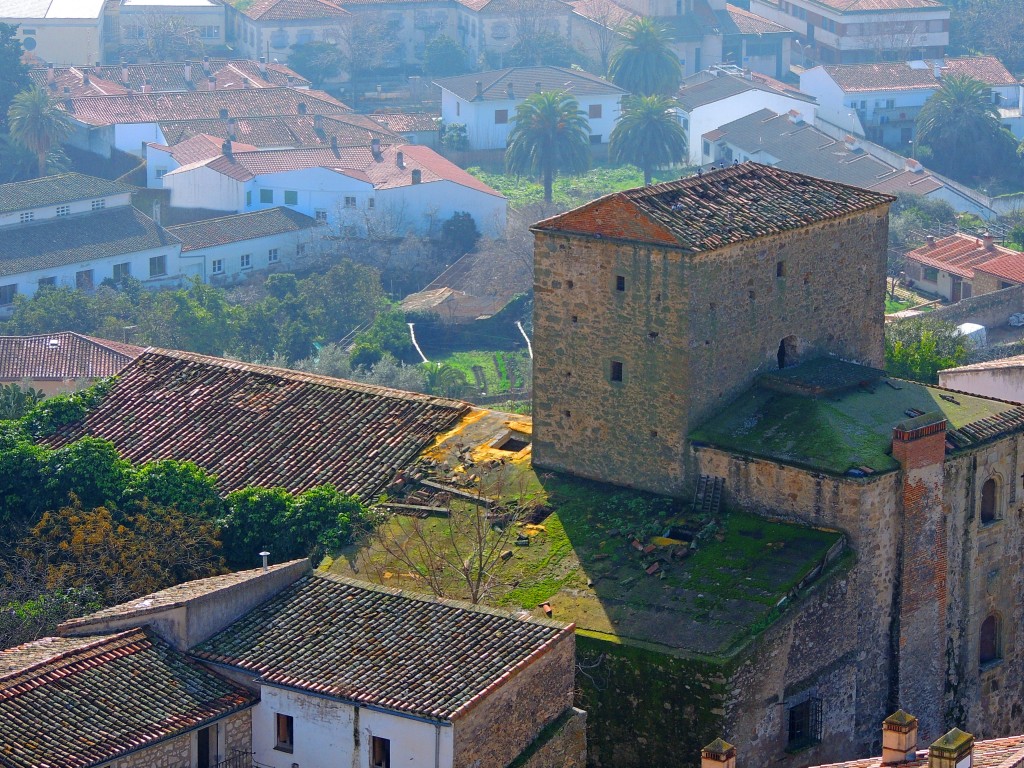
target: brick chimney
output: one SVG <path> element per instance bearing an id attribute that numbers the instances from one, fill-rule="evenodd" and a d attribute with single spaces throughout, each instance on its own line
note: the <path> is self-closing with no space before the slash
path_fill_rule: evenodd
<path id="1" fill-rule="evenodd" d="M 925 240 L 926 238 L 926 244 L 930 247 L 934 247 L 935 243 L 935 235 L 927 234 Z"/>
<path id="2" fill-rule="evenodd" d="M 957 728 L 953 728 L 932 744 L 929 749 L 929 768 L 971 768 L 973 758 L 974 736 Z"/>
<path id="3" fill-rule="evenodd" d="M 380 139 L 378 138 L 371 138 L 371 152 L 373 157 L 375 161 L 380 161 L 382 157 Z"/>
<path id="4" fill-rule="evenodd" d="M 994 236 L 990 232 L 986 232 L 982 234 L 982 240 L 985 250 L 990 251 L 994 250 Z"/>
<path id="5" fill-rule="evenodd" d="M 701 768 L 736 768 L 736 750 L 734 746 L 720 738 L 718 738 L 701 749 Z"/>
<path id="6" fill-rule="evenodd" d="M 915 759 L 916 754 L 918 731 L 918 720 L 901 709 L 883 720 L 882 731 L 882 764 L 891 765 L 905 762 Z"/>

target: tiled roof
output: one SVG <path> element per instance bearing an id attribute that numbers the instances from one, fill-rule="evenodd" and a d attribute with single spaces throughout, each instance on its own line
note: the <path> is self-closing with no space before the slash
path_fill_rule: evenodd
<path id="1" fill-rule="evenodd" d="M 255 147 L 266 148 L 329 146 L 332 138 L 337 139 L 339 145 L 369 144 L 372 138 L 379 138 L 383 144 L 402 143 L 403 139 L 368 116 L 352 114 L 322 116 L 300 115 L 241 117 L 234 119 L 215 118 L 181 121 L 161 121 L 160 128 L 167 142 L 174 144 L 201 133 L 224 139 L 230 136 Z"/>
<path id="2" fill-rule="evenodd" d="M 708 251 L 746 240 L 782 232 L 891 203 L 895 198 L 850 186 L 749 162 L 675 181 L 614 193 L 569 212 L 552 217 L 533 226 L 536 230 L 572 232 L 679 246 L 691 252 Z"/>
<path id="3" fill-rule="evenodd" d="M 611 0 L 569 0 L 575 14 L 611 29 L 615 29 L 630 20 L 639 16 L 640 14 Z"/>
<path id="4" fill-rule="evenodd" d="M 83 768 L 98 765 L 188 731 L 253 704 L 255 695 L 171 649 L 166 643 L 142 628 L 93 639 L 90 643 L 60 651 L 56 655 L 0 677 L 0 762 L 7 768 L 38 768 L 44 766 Z M 54 651 L 70 644 L 57 642 Z"/>
<path id="5" fill-rule="evenodd" d="M 39 221 L 29 224 L 0 229 L 0 277 L 19 274 L 29 271 L 54 268 L 107 257 L 125 255 L 176 244 L 178 240 L 132 206 L 119 206 L 101 211 L 80 215 Z"/>
<path id="6" fill-rule="evenodd" d="M 517 0 L 457 0 L 462 6 L 475 11 L 498 15 L 508 15 L 522 12 L 522 4 Z M 531 13 L 535 15 L 553 15 L 568 14 L 571 10 L 571 4 L 562 0 L 540 0 L 530 6 Z M 358 2 L 378 3 L 382 0 L 354 0 Z"/>
<path id="7" fill-rule="evenodd" d="M 751 91 L 759 91 L 775 95 L 780 95 L 812 103 L 814 98 L 802 93 L 781 89 L 759 78 L 748 78 L 725 73 L 717 74 L 707 71 L 702 71 L 685 79 L 678 92 L 677 99 L 684 110 L 690 110 L 729 98 L 733 96 Z"/>
<path id="8" fill-rule="evenodd" d="M 239 571 L 185 582 L 125 603 L 105 608 L 83 617 L 68 620 L 60 624 L 58 631 L 64 634 L 71 634 L 111 618 L 131 618 L 134 622 L 137 616 L 139 625 L 146 623 L 144 617 L 153 613 L 188 604 L 192 600 L 244 583 L 249 580 L 262 578 L 263 574 L 290 568 L 299 561 L 291 561 L 267 566 L 267 572 L 261 568 Z"/>
<path id="9" fill-rule="evenodd" d="M 171 146 L 152 143 L 148 146 L 161 150 L 167 151 L 179 165 L 186 165 L 210 159 L 222 153 L 224 140 L 207 134 L 199 134 Z M 231 150 L 237 152 L 258 150 L 256 146 L 245 144 L 236 141 L 231 143 Z"/>
<path id="10" fill-rule="evenodd" d="M 437 131 L 441 118 L 438 113 L 415 112 L 417 113 L 374 113 L 369 115 L 370 119 L 380 124 L 390 131 L 398 134 L 410 132 Z"/>
<path id="11" fill-rule="evenodd" d="M 1024 762 L 1024 734 L 1005 738 L 975 741 L 971 761 L 972 768 L 1019 768 Z M 887 768 L 880 757 L 869 758 L 819 766 L 814 768 Z M 899 764 L 901 768 L 927 768 L 929 764 L 929 749 L 916 751 L 915 759 Z"/>
<path id="12" fill-rule="evenodd" d="M 251 485 L 267 487 L 282 486 L 296 492 L 331 482 L 342 491 L 370 499 L 393 478 L 395 471 L 406 466 L 426 444 L 458 418 L 468 408 L 464 403 L 281 369 L 252 365 L 185 352 L 149 350 L 121 372 L 107 398 L 81 421 L 71 425 L 49 440 L 57 446 L 90 434 L 113 442 L 124 457 L 136 463 L 165 457 L 193 461 L 217 477 L 220 490 L 228 492 Z"/>
<path id="13" fill-rule="evenodd" d="M 427 147 L 421 145 L 383 146 L 380 160 L 375 159 L 370 146 L 340 147 L 336 154 L 331 148 L 322 147 L 249 152 L 237 153 L 230 158 L 221 155 L 200 165 L 239 181 L 248 181 L 260 175 L 310 168 L 324 168 L 372 183 L 375 189 L 384 189 L 411 186 L 413 170 L 419 170 L 422 184 L 446 180 L 488 194 L 501 197 L 500 193 Z M 196 164 L 173 170 L 168 176 L 182 175 L 195 169 Z M 396 154 L 403 151 L 404 165 L 398 166 Z"/>
<path id="14" fill-rule="evenodd" d="M 25 181 L 0 184 L 0 213 L 9 213 L 24 210 L 134 192 L 136 188 L 127 184 L 73 172 L 54 175 Z"/>
<path id="15" fill-rule="evenodd" d="M 322 92 L 281 87 L 210 91 L 193 91 L 150 93 L 133 92 L 129 95 L 73 97 L 56 102 L 59 107 L 80 122 L 94 126 L 198 119 L 219 117 L 222 110 L 227 110 L 228 117 L 288 115 L 297 115 L 303 108 L 310 114 L 336 114 L 350 112 L 350 108 Z"/>
<path id="16" fill-rule="evenodd" d="M 940 373 L 942 374 L 984 370 L 1003 369 L 1011 369 L 1024 368 L 1024 354 L 1010 357 L 984 361 L 952 368 L 943 369 Z"/>
<path id="17" fill-rule="evenodd" d="M 759 35 L 770 34 L 791 33 L 790 29 L 749 11 L 727 3 L 724 11 L 736 32 L 740 34 L 755 34 Z"/>
<path id="18" fill-rule="evenodd" d="M 314 218 L 285 207 L 277 207 L 258 211 L 202 220 L 185 224 L 167 227 L 167 231 L 182 241 L 182 253 L 209 247 L 292 232 L 297 232 L 319 226 Z"/>
<path id="19" fill-rule="evenodd" d="M 992 249 L 987 249 L 979 238 L 959 233 L 942 238 L 937 238 L 932 245 L 926 245 L 908 252 L 906 258 L 929 267 L 933 267 L 969 279 L 973 278 L 974 270 L 995 260 L 1024 263 L 1024 254 L 993 244 Z"/>
<path id="20" fill-rule="evenodd" d="M 1014 251 L 1009 254 L 1000 256 L 975 266 L 975 272 L 981 272 L 995 276 L 1005 281 L 1024 285 L 1024 253 Z"/>
<path id="21" fill-rule="evenodd" d="M 22 379 L 45 380 L 89 379 L 113 376 L 143 352 L 143 348 L 69 332 L 60 332 L 55 334 L 27 336 L 0 336 L 0 380 L 18 380 Z"/>
<path id="22" fill-rule="evenodd" d="M 515 98 L 524 99 L 536 90 L 539 82 L 541 91 L 567 90 L 575 97 L 590 95 L 619 95 L 627 92 L 604 79 L 588 73 L 551 66 L 531 67 L 516 67 L 439 79 L 435 81 L 437 85 L 468 101 L 477 100 L 476 82 L 480 81 L 484 100 L 508 100 L 507 86 L 512 85 Z"/>
<path id="23" fill-rule="evenodd" d="M 973 57 L 950 58 L 945 60 L 942 76 L 957 75 L 967 75 L 988 85 L 995 86 L 1009 86 L 1016 85 L 1017 81 L 999 59 L 993 56 L 977 56 Z"/>
<path id="24" fill-rule="evenodd" d="M 1013 76 L 997 58 L 990 56 L 979 56 L 940 60 L 933 60 L 910 62 L 884 62 L 846 65 L 825 65 L 823 69 L 843 91 L 848 93 L 896 90 L 938 90 L 942 81 L 934 76 L 934 64 L 940 65 L 941 77 L 947 77 L 953 74 L 969 76 L 991 86 L 1012 86 L 1017 84 Z"/>
<path id="25" fill-rule="evenodd" d="M 815 3 L 824 7 L 842 12 L 900 11 L 933 10 L 945 10 L 948 6 L 938 0 L 811 0 Z"/>
<path id="26" fill-rule="evenodd" d="M 257 0 L 240 11 L 251 19 L 262 21 L 283 21 L 307 19 L 344 18 L 351 15 L 347 10 L 327 0 Z"/>
<path id="27" fill-rule="evenodd" d="M 261 681 L 302 689 L 359 703 L 440 720 L 449 720 L 504 676 L 525 665 L 573 631 L 571 626 L 532 617 L 518 618 L 506 612 L 454 601 L 412 594 L 331 575 L 314 574 L 303 579 L 192 651 L 199 658 L 234 666 L 258 675 Z"/>

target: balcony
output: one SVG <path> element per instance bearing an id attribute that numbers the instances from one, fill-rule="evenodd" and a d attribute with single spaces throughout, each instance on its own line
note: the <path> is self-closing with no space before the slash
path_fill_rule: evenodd
<path id="1" fill-rule="evenodd" d="M 263 764 L 256 762 L 252 752 L 248 751 L 233 750 L 231 755 L 226 757 L 221 761 L 210 765 L 209 768 L 270 768 Z"/>

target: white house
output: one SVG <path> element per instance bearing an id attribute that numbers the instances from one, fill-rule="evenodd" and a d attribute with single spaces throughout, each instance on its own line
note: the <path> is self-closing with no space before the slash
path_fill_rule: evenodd
<path id="1" fill-rule="evenodd" d="M 856 131 L 858 135 L 888 147 L 907 149 L 914 137 L 914 127 L 917 116 L 926 101 L 942 87 L 942 78 L 954 75 L 970 76 L 988 86 L 993 104 L 1001 110 L 1004 124 L 1019 137 L 1024 135 L 1024 122 L 1021 118 L 1021 85 L 1000 61 L 992 56 L 970 57 L 847 65 L 824 65 L 805 70 L 800 77 L 800 89 L 819 101 L 819 117 L 832 124 Z"/>
<path id="2" fill-rule="evenodd" d="M 222 46 L 225 41 L 226 24 L 225 15 L 225 4 L 215 0 L 120 0 L 119 19 L 122 46 L 127 50 L 144 47 L 149 37 L 166 29 L 184 28 L 192 32 L 197 40 L 204 46 Z"/>
<path id="3" fill-rule="evenodd" d="M 146 159 L 147 188 L 163 188 L 163 178 L 167 173 L 183 166 L 214 158 L 221 154 L 227 141 L 207 134 L 197 134 L 173 146 L 154 143 L 147 144 L 145 155 Z M 228 148 L 235 152 L 256 150 L 257 146 L 236 142 L 228 142 Z"/>
<path id="4" fill-rule="evenodd" d="M 807 122 L 813 124 L 817 105 L 813 98 L 762 76 L 733 67 L 715 67 L 684 79 L 677 97 L 680 121 L 686 133 L 689 151 L 688 164 L 697 166 L 703 162 L 701 137 L 728 123 L 764 109 L 780 114 L 794 112 Z"/>
<path id="5" fill-rule="evenodd" d="M 32 296 L 42 286 L 63 286 L 91 289 L 107 279 L 115 281 L 131 276 L 155 287 L 177 278 L 181 242 L 131 205 L 131 194 L 134 188 L 124 184 L 74 173 L 69 173 L 29 181 L 0 185 L 0 312 L 8 313 L 17 294 Z"/>
<path id="6" fill-rule="evenodd" d="M 44 61 L 59 64 L 88 64 L 102 61 L 104 52 L 105 20 L 104 12 L 105 0 L 0 0 L 0 23 L 18 25 L 16 36 L 25 51 Z"/>
<path id="7" fill-rule="evenodd" d="M 591 144 L 607 143 L 612 129 L 620 113 L 620 102 L 626 91 L 603 79 L 585 72 L 550 66 L 517 67 L 440 79 L 435 82 L 442 90 L 441 118 L 444 124 L 465 124 L 470 147 L 474 149 L 504 149 L 514 122 L 516 109 L 531 93 L 543 91 L 566 91 L 576 99 L 589 122 Z"/>
<path id="8" fill-rule="evenodd" d="M 304 256 L 312 255 L 321 233 L 315 219 L 288 208 L 278 207 L 254 212 L 203 220 L 167 227 L 168 232 L 181 241 L 181 273 L 187 277 L 197 277 L 203 281 L 219 284 L 236 281 L 255 271 L 294 269 L 301 265 Z"/>
<path id="9" fill-rule="evenodd" d="M 163 186 L 170 190 L 172 207 L 197 207 L 226 212 L 250 212 L 283 205 L 318 220 L 345 236 L 363 236 L 374 230 L 386 234 L 429 233 L 458 211 L 470 212 L 483 235 L 493 237 L 504 230 L 508 202 L 502 195 L 430 149 L 419 145 L 382 146 L 376 139 L 369 146 L 345 147 L 322 147 L 223 153 L 215 158 L 183 166 L 162 176 Z"/>

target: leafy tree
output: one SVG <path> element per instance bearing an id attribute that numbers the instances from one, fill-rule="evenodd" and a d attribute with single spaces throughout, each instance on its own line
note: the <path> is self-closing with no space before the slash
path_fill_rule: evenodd
<path id="1" fill-rule="evenodd" d="M 885 326 L 886 369 L 894 376 L 932 384 L 936 383 L 938 371 L 960 365 L 965 361 L 968 353 L 966 340 L 953 323 L 914 319 L 890 323 Z"/>
<path id="2" fill-rule="evenodd" d="M 504 62 L 506 66 L 532 66 L 545 65 L 569 68 L 579 56 L 561 34 L 547 30 L 539 30 L 534 34 L 527 36 L 520 37 L 506 55 Z"/>
<path id="3" fill-rule="evenodd" d="M 14 382 L 6 385 L 0 384 L 0 419 L 19 419 L 44 398 L 46 394 L 30 386 L 23 388 Z"/>
<path id="4" fill-rule="evenodd" d="M 385 300 L 378 272 L 372 268 L 356 264 L 349 260 L 344 260 L 323 274 L 300 281 L 299 292 L 309 324 L 318 330 L 322 339 L 328 341 L 339 340 L 354 329 L 371 321 Z"/>
<path id="5" fill-rule="evenodd" d="M 998 110 L 992 102 L 988 86 L 965 75 L 953 75 L 943 79 L 941 88 L 927 100 L 917 118 L 917 145 L 930 152 L 930 164 L 935 170 L 967 183 L 989 176 L 1018 178 L 1020 170 L 1020 162 L 1015 155 L 1017 143 L 1012 134 L 1001 125 Z"/>
<path id="6" fill-rule="evenodd" d="M 208 473 L 193 462 L 164 459 L 145 463 L 131 472 L 124 493 L 125 500 L 136 502 L 148 501 L 161 507 L 175 507 L 186 514 L 200 519 L 213 520 L 223 516 L 223 503 L 216 486 L 216 477 Z"/>
<path id="7" fill-rule="evenodd" d="M 615 50 L 610 58 L 609 75 L 614 83 L 634 94 L 647 96 L 657 94 L 672 96 L 678 91 L 683 73 L 678 57 L 670 47 L 671 37 L 667 28 L 651 18 L 639 17 L 628 21 L 618 30 L 624 39 L 620 47 Z"/>
<path id="8" fill-rule="evenodd" d="M 575 98 L 565 92 L 550 91 L 531 94 L 517 108 L 505 155 L 506 165 L 510 172 L 521 175 L 532 174 L 542 179 L 545 201 L 551 202 L 553 180 L 557 172 L 576 174 L 586 171 L 589 166 L 589 125 Z"/>
<path id="9" fill-rule="evenodd" d="M 15 95 L 7 112 L 8 124 L 11 137 L 19 144 L 37 155 L 38 176 L 45 176 L 47 172 L 47 158 L 50 152 L 65 140 L 72 132 L 72 124 L 69 117 L 54 104 L 46 92 L 36 87 Z"/>
<path id="10" fill-rule="evenodd" d="M 437 246 L 441 252 L 452 256 L 456 259 L 473 250 L 481 235 L 471 214 L 467 212 L 455 212 L 455 213 L 442 224 L 440 241 Z"/>
<path id="11" fill-rule="evenodd" d="M 23 52 L 22 45 L 17 36 L 18 25 L 12 25 L 0 23 L 0 134 L 6 130 L 6 116 L 11 103 L 15 95 L 30 88 L 29 67 L 21 61 Z M 0 168 L 4 167 L 4 163 L 0 163 Z"/>
<path id="12" fill-rule="evenodd" d="M 88 508 L 119 502 L 125 487 L 130 464 L 119 456 L 112 442 L 92 437 L 84 437 L 76 441 L 53 451 L 47 463 L 47 479 L 45 485 L 48 496 L 57 504 L 67 503 L 69 496 L 75 496 Z"/>
<path id="13" fill-rule="evenodd" d="M 639 167 L 643 172 L 645 185 L 651 184 L 652 172 L 655 167 L 668 165 L 682 161 L 687 153 L 686 134 L 674 110 L 675 103 L 673 99 L 658 94 L 649 96 L 634 96 L 624 99 L 622 113 L 611 133 L 609 151 L 613 162 L 630 163 Z"/>
<path id="14" fill-rule="evenodd" d="M 951 48 L 959 53 L 966 54 L 982 53 L 996 56 L 1012 72 L 1024 71 L 1024 48 L 1019 44 L 1024 37 L 1024 16 L 1021 12 L 1019 0 L 952 0 L 950 39 Z"/>
<path id="15" fill-rule="evenodd" d="M 212 355 L 222 354 L 231 348 L 237 327 L 238 311 L 227 301 L 225 291 L 192 278 L 188 288 L 147 294 L 144 303 L 149 310 L 140 314 L 138 319 L 145 335 L 152 343 L 170 348 L 187 350 Z"/>
<path id="16" fill-rule="evenodd" d="M 311 81 L 313 87 L 320 88 L 325 81 L 340 75 L 344 61 L 344 57 L 337 45 L 327 42 L 316 41 L 308 43 L 291 45 L 292 51 L 288 58 L 288 65 L 297 72 Z"/>
<path id="17" fill-rule="evenodd" d="M 457 398 L 464 396 L 468 388 L 468 382 L 466 374 L 461 369 L 442 363 L 424 363 L 422 367 L 424 375 L 425 385 L 427 392 L 439 396 Z"/>
<path id="18" fill-rule="evenodd" d="M 442 126 L 441 137 L 442 146 L 447 149 L 453 151 L 463 151 L 469 148 L 468 134 L 466 125 L 462 123 L 451 123 Z"/>
<path id="19" fill-rule="evenodd" d="M 287 559 L 287 554 L 293 550 L 294 544 L 288 539 L 284 521 L 291 516 L 294 499 L 286 489 L 279 487 L 269 488 L 249 487 L 229 493 L 225 499 L 227 513 L 221 524 L 221 536 L 224 543 L 224 556 L 231 567 L 250 567 L 257 562 L 258 552 L 267 549 L 273 550 L 276 558 Z"/>
<path id="20" fill-rule="evenodd" d="M 468 52 L 457 41 L 445 35 L 441 35 L 436 37 L 427 44 L 424 51 L 424 68 L 427 73 L 439 77 L 458 75 L 469 71 L 468 61 Z"/>
<path id="21" fill-rule="evenodd" d="M 0 115 L 0 183 L 7 183 L 27 180 L 35 177 L 37 167 L 37 160 L 32 153 L 12 141 L 5 128 L 6 109 Z"/>
<path id="22" fill-rule="evenodd" d="M 315 550 L 319 552 L 333 551 L 350 540 L 353 526 L 359 523 L 366 511 L 357 497 L 342 493 L 329 483 L 308 490 L 298 495 L 285 522 L 289 532 L 289 539 L 299 548 L 295 556 L 301 557 Z"/>
<path id="23" fill-rule="evenodd" d="M 52 590 L 33 594 L 22 599 L 14 599 L 0 605 L 0 647 L 8 648 L 34 640 L 41 637 L 54 635 L 59 624 L 70 619 L 79 617 L 103 608 L 100 595 L 90 587 Z"/>
<path id="24" fill-rule="evenodd" d="M 6 440 L 0 446 L 0 531 L 18 531 L 36 519 L 46 506 L 46 495 L 42 490 L 47 479 L 49 451 L 43 447 L 36 445 L 22 432 L 22 440 Z"/>
<path id="25" fill-rule="evenodd" d="M 413 348 L 408 327 L 403 313 L 396 309 L 390 309 L 377 314 L 371 327 L 366 331 L 356 336 L 355 341 L 356 348 L 364 347 L 370 349 L 380 350 L 381 354 L 370 364 L 378 362 L 385 351 L 393 356 L 400 359 L 412 352 Z M 353 354 L 352 365 L 365 365 L 364 361 L 357 363 Z"/>

